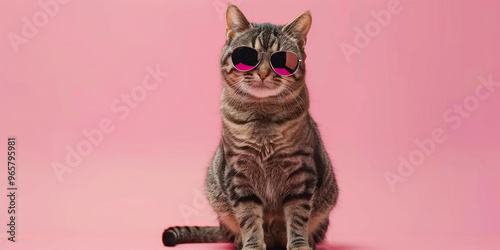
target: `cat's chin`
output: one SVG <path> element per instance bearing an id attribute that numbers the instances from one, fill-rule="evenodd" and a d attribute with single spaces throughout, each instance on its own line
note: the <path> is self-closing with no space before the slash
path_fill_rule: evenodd
<path id="1" fill-rule="evenodd" d="M 284 91 L 284 86 L 280 86 L 272 89 L 264 86 L 250 86 L 248 90 L 247 89 L 248 94 L 249 94 L 257 98 L 264 98 L 277 95 Z"/>

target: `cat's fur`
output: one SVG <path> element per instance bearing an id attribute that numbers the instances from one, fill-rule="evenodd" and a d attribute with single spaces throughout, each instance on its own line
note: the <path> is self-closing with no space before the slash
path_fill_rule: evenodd
<path id="1" fill-rule="evenodd" d="M 221 227 L 173 227 L 164 231 L 163 240 L 165 245 L 189 242 L 234 242 L 236 249 L 266 249 L 266 247 L 285 247 L 291 250 L 304 250 L 315 249 L 315 245 L 324 238 L 329 222 L 329 214 L 336 202 L 338 194 L 337 185 L 329 158 L 322 144 L 318 130 L 308 111 L 309 105 L 308 93 L 305 83 L 305 57 L 304 48 L 311 23 L 311 16 L 309 12 L 304 13 L 286 25 L 260 24 L 250 23 L 236 6 L 230 5 L 227 10 L 227 39 L 222 51 L 221 60 L 223 83 L 223 91 L 221 97 L 222 139 L 209 168 L 206 180 L 206 193 L 209 201 L 217 213 Z M 245 72 L 236 70 L 232 65 L 230 56 L 233 49 L 239 46 L 249 46 L 266 53 L 260 64 L 255 69 Z M 300 67 L 296 73 L 290 76 L 280 76 L 270 68 L 268 56 L 274 51 L 290 51 L 296 53 L 302 60 Z"/>

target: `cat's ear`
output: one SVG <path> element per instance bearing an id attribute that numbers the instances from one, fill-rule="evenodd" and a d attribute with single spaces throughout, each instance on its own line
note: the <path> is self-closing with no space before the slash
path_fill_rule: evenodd
<path id="1" fill-rule="evenodd" d="M 291 22 L 283 26 L 282 31 L 283 31 L 289 34 L 296 39 L 297 39 L 298 43 L 300 46 L 304 46 L 306 43 L 307 39 L 307 35 L 310 29 L 312 22 L 312 17 L 309 11 L 306 11 L 300 15 Z"/>
<path id="2" fill-rule="evenodd" d="M 237 6 L 230 4 L 227 9 L 226 12 L 226 23 L 227 21 L 226 35 L 228 40 L 232 38 L 235 34 L 242 32 L 251 27 L 251 25 L 247 20 L 246 18 Z"/>

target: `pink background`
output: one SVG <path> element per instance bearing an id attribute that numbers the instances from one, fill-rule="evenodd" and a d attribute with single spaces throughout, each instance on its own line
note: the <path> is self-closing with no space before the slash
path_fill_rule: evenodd
<path id="1" fill-rule="evenodd" d="M 221 136 L 218 108 L 220 87 L 219 56 L 225 37 L 225 23 L 222 17 L 228 0 L 202 1 L 133 0 L 75 1 L 64 4 L 26 44 L 19 44 L 17 53 L 9 41 L 9 32 L 22 35 L 23 17 L 30 19 L 42 10 L 37 1 L 0 1 L 0 142 L 0 166 L 0 216 L 0 249 L 164 249 L 160 237 L 164 228 L 174 225 L 215 225 L 215 215 L 202 196 L 205 171 Z M 498 1 L 400 1 L 402 12 L 392 15 L 390 22 L 348 61 L 339 46 L 344 43 L 353 44 L 356 26 L 362 29 L 375 19 L 370 13 L 386 10 L 388 1 L 289 1 L 234 0 L 251 21 L 284 24 L 306 10 L 311 10 L 314 19 L 307 46 L 307 80 L 311 97 L 311 112 L 318 123 L 328 151 L 334 162 L 341 193 L 338 205 L 331 215 L 331 226 L 323 249 L 500 249 L 500 110 L 500 86 L 484 100 L 473 99 L 481 76 L 500 83 L 500 5 Z M 86 138 L 81 131 L 97 129 L 102 119 L 112 120 L 114 128 L 60 183 L 53 169 L 53 162 L 65 163 L 66 147 L 74 148 Z M 7 241 L 6 157 L 8 136 L 17 136 L 17 243 Z M 413 141 L 431 138 L 433 129 L 442 129 L 447 138 L 392 191 L 384 175 L 389 171 L 398 175 L 399 157 L 407 158 L 418 149 Z M 109 107 L 137 86 L 148 73 L 146 66 L 170 73 L 123 119 Z M 443 115 L 465 101 L 469 106 L 478 103 L 460 125 L 444 120 Z M 176 249 L 232 249 L 230 244 L 182 245 Z"/>

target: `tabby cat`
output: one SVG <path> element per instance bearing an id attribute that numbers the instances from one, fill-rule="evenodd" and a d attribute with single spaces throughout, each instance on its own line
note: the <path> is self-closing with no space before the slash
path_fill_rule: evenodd
<path id="1" fill-rule="evenodd" d="M 246 249 L 285 248 L 291 250 L 315 249 L 317 243 L 324 238 L 329 222 L 329 214 L 336 203 L 338 190 L 331 163 L 322 143 L 318 130 L 308 111 L 309 105 L 308 93 L 305 83 L 305 52 L 306 36 L 311 26 L 311 16 L 309 12 L 305 12 L 286 25 L 260 24 L 250 23 L 236 6 L 230 4 L 225 15 L 227 20 L 226 42 L 222 50 L 221 63 L 223 86 L 221 98 L 222 138 L 208 171 L 206 179 L 206 196 L 218 215 L 220 227 L 170 227 L 163 232 L 163 245 L 170 246 L 180 243 L 209 242 L 233 242 L 236 249 Z"/>

